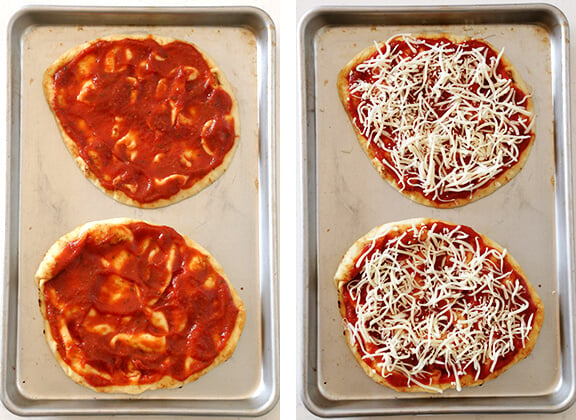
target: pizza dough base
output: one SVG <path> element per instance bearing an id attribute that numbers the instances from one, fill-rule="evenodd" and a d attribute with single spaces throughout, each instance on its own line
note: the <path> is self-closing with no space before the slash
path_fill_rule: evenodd
<path id="1" fill-rule="evenodd" d="M 355 133 L 364 151 L 382 178 L 389 182 L 394 188 L 410 199 L 420 204 L 437 208 L 452 208 L 459 207 L 489 195 L 515 177 L 525 165 L 534 142 L 535 136 L 534 127 L 531 131 L 531 138 L 528 145 L 519 156 L 517 162 L 484 186 L 472 192 L 469 196 L 458 198 L 449 202 L 439 202 L 428 198 L 419 190 L 407 191 L 397 181 L 390 169 L 380 161 L 369 147 L 368 139 L 358 129 L 348 108 L 348 102 L 350 97 L 348 87 L 348 75 L 356 66 L 369 58 L 378 50 L 375 45 L 363 50 L 342 68 L 337 77 L 337 87 L 340 99 L 351 122 Z M 529 112 L 533 112 L 533 102 L 526 84 L 511 62 L 502 54 L 501 61 L 516 86 L 527 95 L 527 101 L 526 108 Z M 472 38 L 443 33 L 412 34 L 414 38 L 431 40 L 445 38 L 454 43 L 460 43 Z M 493 50 L 497 51 L 493 46 L 484 40 L 481 41 Z M 385 46 L 386 42 L 380 42 L 379 47 Z M 402 38 L 398 36 L 390 40 Z"/>
<path id="2" fill-rule="evenodd" d="M 366 245 L 371 243 L 373 239 L 394 231 L 404 231 L 415 225 L 433 223 L 438 220 L 427 218 L 416 218 L 395 222 L 387 223 L 373 229 L 353 243 L 342 259 L 337 269 L 334 280 L 338 293 L 338 305 L 342 319 L 346 319 L 346 311 L 345 302 L 343 298 L 344 288 L 347 283 L 352 280 L 350 273 L 354 271 L 354 265 L 365 249 Z M 544 306 L 538 294 L 527 278 L 519 264 L 508 252 L 505 258 L 519 275 L 524 279 L 532 301 L 536 308 L 534 315 L 532 328 L 526 340 L 524 348 L 519 349 L 509 362 L 482 379 L 475 380 L 474 375 L 469 374 L 459 378 L 462 387 L 478 386 L 496 377 L 529 355 L 534 347 L 544 320 Z M 380 384 L 400 392 L 434 392 L 415 384 L 408 386 L 393 386 L 383 377 L 363 360 L 361 354 L 354 344 L 347 328 L 345 328 L 344 333 L 347 343 L 355 358 L 369 377 Z M 487 246 L 502 252 L 504 248 L 483 234 L 476 232 Z M 430 385 L 438 388 L 438 392 L 456 387 L 450 383 L 432 384 Z M 447 224 L 458 225 L 442 221 Z"/>
<path id="3" fill-rule="evenodd" d="M 185 199 L 196 194 L 204 189 L 215 181 L 227 171 L 235 151 L 238 146 L 240 130 L 238 104 L 231 86 L 222 71 L 210 57 L 196 45 L 185 41 L 153 35 L 114 35 L 114 36 L 99 38 L 77 46 L 66 52 L 47 68 L 44 74 L 42 82 L 45 96 L 56 121 L 63 140 L 78 166 L 87 178 L 95 184 L 99 189 L 119 202 L 135 207 L 146 208 L 157 208 L 167 206 Z M 77 145 L 64 129 L 56 114 L 54 105 L 56 96 L 53 80 L 56 72 L 63 66 L 72 60 L 85 49 L 100 41 L 117 41 L 126 39 L 139 40 L 152 39 L 162 46 L 175 41 L 185 42 L 193 46 L 202 56 L 209 66 L 214 77 L 230 97 L 232 101 L 230 115 L 234 120 L 235 137 L 233 146 L 224 157 L 222 163 L 213 169 L 187 189 L 183 189 L 169 198 L 164 198 L 148 203 L 142 203 L 133 199 L 120 190 L 110 190 L 104 187 L 99 180 L 79 154 Z"/>
<path id="4" fill-rule="evenodd" d="M 76 372 L 61 358 L 47 318 L 43 289 L 45 284 L 54 277 L 60 256 L 69 243 L 89 234 L 94 237 L 100 236 L 106 239 L 111 233 L 120 241 L 126 238 L 127 233 L 122 226 L 142 221 L 128 218 L 117 218 L 100 221 L 91 222 L 80 226 L 58 239 L 47 251 L 35 274 L 36 283 L 39 289 L 39 300 L 40 308 L 44 321 L 44 333 L 49 347 L 66 374 L 76 382 L 96 391 L 106 393 L 114 393 L 139 394 L 148 390 L 180 387 L 194 381 L 231 357 L 237 345 L 245 323 L 246 313 L 245 306 L 220 265 L 209 252 L 186 236 L 181 234 L 188 246 L 197 250 L 204 254 L 217 273 L 226 281 L 233 300 L 238 312 L 235 325 L 225 346 L 209 366 L 191 375 L 184 381 L 179 381 L 170 376 L 165 376 L 158 381 L 150 384 L 114 385 L 102 387 L 94 387 L 87 382 L 84 377 Z M 155 224 L 145 222 L 150 225 Z"/>

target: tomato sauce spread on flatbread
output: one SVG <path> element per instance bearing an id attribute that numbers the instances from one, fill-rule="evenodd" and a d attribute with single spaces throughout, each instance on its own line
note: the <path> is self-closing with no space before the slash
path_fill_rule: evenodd
<path id="1" fill-rule="evenodd" d="M 39 273 L 41 298 L 46 323 L 57 356 L 77 374 L 87 386 L 100 390 L 119 390 L 137 393 L 149 385 L 164 384 L 157 387 L 169 387 L 182 384 L 202 374 L 218 360 L 229 357 L 239 333 L 236 328 L 243 326 L 244 309 L 220 267 L 201 247 L 195 246 L 171 228 L 135 221 L 114 227 L 86 230 L 59 244 L 57 254 L 49 253 L 48 264 Z"/>
<path id="2" fill-rule="evenodd" d="M 341 314 L 345 322 L 349 345 L 367 372 L 378 382 L 397 390 L 439 392 L 445 389 L 479 384 L 493 378 L 529 353 L 539 332 L 543 317 L 543 305 L 518 264 L 508 253 L 490 240 L 469 227 L 436 220 L 416 219 L 377 228 L 357 242 L 344 259 L 336 276 Z"/>
<path id="3" fill-rule="evenodd" d="M 359 53 L 339 74 L 338 86 L 342 102 L 364 148 L 381 175 L 405 195 L 418 202 L 436 207 L 453 207 L 465 204 L 488 194 L 509 180 L 523 165 L 534 139 L 531 97 L 524 83 L 507 58 L 484 40 L 471 38 L 459 38 L 441 34 L 399 35 Z"/>
<path id="4" fill-rule="evenodd" d="M 69 61 L 63 60 L 47 82 L 54 96 L 51 106 L 63 131 L 74 143 L 75 151 L 87 166 L 87 170 L 96 178 L 104 190 L 121 192 L 133 203 L 144 206 L 163 200 L 169 200 L 181 191 L 193 188 L 194 184 L 203 180 L 222 164 L 235 146 L 237 118 L 234 114 L 235 100 L 222 84 L 215 67 L 194 45 L 176 40 L 163 44 L 150 37 L 141 39 L 124 38 L 109 40 L 98 40 L 79 50 Z"/>

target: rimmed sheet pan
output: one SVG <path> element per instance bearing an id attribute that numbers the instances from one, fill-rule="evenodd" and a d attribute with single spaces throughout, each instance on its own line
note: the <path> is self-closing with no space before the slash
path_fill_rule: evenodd
<path id="1" fill-rule="evenodd" d="M 568 24 L 562 13 L 554 7 L 545 5 L 512 5 L 508 6 L 357 8 L 351 7 L 314 9 L 304 17 L 300 26 L 300 53 L 303 94 L 302 101 L 303 132 L 302 153 L 303 240 L 302 329 L 302 398 L 308 409 L 319 416 L 482 412 L 551 412 L 566 409 L 574 401 L 574 302 L 573 289 L 574 261 L 573 204 L 568 99 Z M 344 342 L 342 321 L 337 306 L 337 294 L 332 280 L 340 259 L 355 240 L 377 225 L 412 217 L 432 217 L 469 225 L 505 246 L 520 262 L 545 302 L 546 318 L 537 345 L 529 357 L 498 378 L 480 387 L 434 395 L 413 393 L 401 394 L 380 386 L 365 375 Z M 409 201 L 381 179 L 362 151 L 337 94 L 336 77 L 341 68 L 361 49 L 399 33 L 418 33 L 423 32 L 450 32 L 486 39 L 498 48 L 502 48 L 526 80 L 533 94 L 536 114 L 536 141 L 527 165 L 515 179 L 486 198 L 456 209 L 434 209 Z"/>
<path id="2" fill-rule="evenodd" d="M 276 288 L 277 232 L 276 226 L 275 97 L 275 27 L 265 11 L 251 7 L 175 8 L 88 8 L 47 7 L 22 9 L 11 21 L 9 29 L 9 105 L 7 218 L 2 401 L 12 412 L 24 415 L 109 414 L 259 415 L 271 410 L 278 398 L 278 353 Z M 130 217 L 171 226 L 197 241 L 219 260 L 246 305 L 247 315 L 245 328 L 232 358 L 200 379 L 179 389 L 151 391 L 135 396 L 96 393 L 72 382 L 58 366 L 43 337 L 34 273 L 44 253 L 55 240 L 78 225 L 112 217 Z M 117 203 L 94 187 L 78 169 L 64 145 L 43 95 L 41 82 L 44 69 L 62 53 L 83 42 L 108 35 L 151 33 L 189 41 L 198 45 L 216 61 L 233 87 L 240 109 L 240 143 L 228 171 L 213 184 L 193 197 L 161 209 L 143 210 Z"/>

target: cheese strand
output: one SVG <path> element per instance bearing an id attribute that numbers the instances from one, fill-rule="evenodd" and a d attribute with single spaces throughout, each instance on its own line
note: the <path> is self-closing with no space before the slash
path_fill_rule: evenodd
<path id="1" fill-rule="evenodd" d="M 431 41 L 403 34 L 401 43 L 386 42 L 383 48 L 378 47 L 375 55 L 356 66 L 348 91 L 358 102 L 355 124 L 365 138 L 384 152 L 383 164 L 395 175 L 400 189 L 417 188 L 433 200 L 441 202 L 450 201 L 450 193 L 473 192 L 489 183 L 519 159 L 523 142 L 530 141 L 533 122 L 532 113 L 527 110 L 527 96 L 519 95 L 512 79 L 501 75 L 498 70 L 501 63 L 503 50 L 496 56 L 487 54 L 492 50 L 487 46 L 474 48 L 445 40 Z"/>
<path id="2" fill-rule="evenodd" d="M 402 234 L 390 239 L 386 238 L 383 246 L 377 245 L 383 238 L 374 238 L 367 250 L 357 261 L 361 270 L 358 278 L 347 283 L 346 288 L 356 307 L 356 320 L 345 320 L 351 342 L 359 348 L 364 360 L 376 369 L 381 376 L 386 377 L 393 373 L 405 376 L 408 384 L 433 389 L 430 369 L 441 369 L 453 377 L 453 385 L 460 391 L 460 377 L 470 373 L 477 379 L 495 370 L 499 362 L 518 349 L 519 343 L 523 346 L 532 328 L 529 297 L 519 275 L 504 262 L 506 253 L 484 245 L 479 236 L 472 236 L 460 226 L 450 227 L 415 225 Z"/>

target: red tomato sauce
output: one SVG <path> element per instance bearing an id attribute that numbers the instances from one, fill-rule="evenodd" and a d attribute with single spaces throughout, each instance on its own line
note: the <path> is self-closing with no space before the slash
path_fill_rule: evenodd
<path id="1" fill-rule="evenodd" d="M 128 225 L 135 241 L 119 242 L 110 238 L 96 239 L 89 235 L 69 244 L 62 256 L 54 277 L 45 284 L 43 290 L 51 333 L 56 342 L 56 350 L 65 362 L 80 361 L 112 377 L 108 379 L 96 374 L 89 374 L 83 377 L 93 387 L 116 386 L 134 384 L 130 374 L 139 371 L 138 384 L 149 384 L 167 376 L 182 381 L 210 365 L 228 341 L 236 323 L 238 311 L 227 283 L 215 270 L 204 255 L 186 244 L 183 237 L 172 229 L 139 222 Z M 145 334 L 165 341 L 165 347 L 152 345 L 148 348 L 132 345 L 118 337 L 123 334 L 134 336 Z M 167 329 L 152 320 L 152 313 L 162 313 L 167 323 Z M 71 342 L 63 340 L 59 328 L 60 321 L 65 324 L 70 334 Z M 176 250 L 172 266 L 167 266 L 167 254 L 174 245 Z M 110 331 L 95 333 L 92 329 L 103 324 L 112 327 Z M 203 284 L 209 278 L 214 279 L 214 287 L 208 288 Z M 125 262 L 118 268 L 112 264 L 119 257 Z M 194 268 L 189 268 L 192 260 L 196 261 Z"/>
<path id="2" fill-rule="evenodd" d="M 359 294 L 354 296 L 350 292 L 350 286 L 354 285 L 362 276 L 362 266 L 350 274 L 350 279 L 344 287 L 343 299 L 345 307 L 345 316 L 348 323 L 354 324 L 358 321 L 356 307 L 365 303 L 366 299 L 366 289 L 361 289 Z M 455 382 L 454 372 L 447 369 L 444 364 L 437 363 L 426 366 L 425 370 L 428 374 L 416 379 L 427 385 L 429 380 L 433 375 L 435 383 L 442 384 Z M 531 315 L 535 313 L 537 309 L 530 297 L 524 278 L 517 273 L 509 262 L 505 261 L 503 265 L 503 272 L 513 272 L 512 276 L 520 282 L 521 288 L 520 295 L 529 302 L 529 307 L 521 314 L 527 323 Z M 401 232 L 391 232 L 375 240 L 375 247 L 368 243 L 360 255 L 366 254 L 364 261 L 368 260 L 374 253 L 385 248 L 388 242 L 399 236 Z M 466 226 L 461 226 L 460 231 L 468 234 L 467 242 L 474 247 L 477 242 L 482 252 L 489 248 L 482 239 L 474 230 Z M 384 379 L 393 386 L 397 387 L 410 385 L 408 377 L 399 372 L 390 372 Z M 513 351 L 499 357 L 495 365 L 494 371 L 507 364 L 517 353 Z M 379 350 L 377 346 L 369 342 L 364 342 L 364 346 L 369 353 L 364 353 L 362 346 L 355 342 L 355 349 L 361 354 L 369 354 Z M 381 371 L 377 364 L 384 362 L 384 357 L 369 357 L 362 360 L 377 371 Z M 410 230 L 401 242 L 406 244 L 418 242 L 418 238 Z M 478 378 L 483 379 L 492 373 L 490 364 L 482 367 Z M 436 221 L 437 227 L 434 231 L 439 232 L 446 228 L 452 230 L 455 226 Z M 515 339 L 514 344 L 515 349 L 521 349 L 523 345 L 520 339 Z M 469 302 L 473 303 L 477 297 L 464 295 L 462 298 Z M 405 362 L 414 366 L 418 365 L 418 360 L 414 357 Z M 475 369 L 471 366 L 466 369 L 466 374 L 476 375 Z M 443 307 L 440 305 L 439 310 Z"/>
<path id="3" fill-rule="evenodd" d="M 417 171 L 401 180 L 395 171 L 388 171 L 395 180 L 397 185 L 402 187 L 403 191 L 412 192 L 417 191 L 423 194 L 428 199 L 435 202 L 443 203 L 463 198 L 468 198 L 477 187 L 477 181 L 472 181 L 468 190 L 458 191 L 443 191 L 437 200 L 433 194 L 424 194 L 421 188 L 414 183 L 418 180 Z M 481 49 L 485 53 L 487 62 L 497 58 L 498 53 L 481 41 L 473 39 L 457 44 L 445 38 L 426 41 L 432 45 L 446 44 L 454 48 L 460 47 L 463 51 L 470 51 L 474 49 Z M 507 70 L 505 65 L 500 61 L 496 70 L 499 77 L 506 79 L 512 79 L 512 87 L 515 92 L 516 103 L 521 105 L 527 96 L 514 81 L 511 74 Z M 347 107 L 350 114 L 359 130 L 363 130 L 359 123 L 358 107 L 361 101 L 359 97 L 349 95 Z M 359 80 L 363 80 L 372 83 L 376 81 L 376 77 L 370 73 L 358 71 L 354 68 L 348 76 L 348 86 Z M 394 40 L 389 43 L 391 48 L 397 47 L 402 53 L 400 58 L 415 57 L 421 50 L 413 51 L 408 47 L 405 41 L 399 40 Z M 381 161 L 387 161 L 390 165 L 394 166 L 390 153 L 386 151 L 375 142 L 370 142 L 371 153 Z M 392 148 L 396 142 L 392 133 L 383 132 L 380 139 L 388 148 Z M 448 109 L 450 105 L 442 105 L 432 104 L 435 113 L 441 117 Z M 528 146 L 531 142 L 527 140 L 518 145 L 520 155 Z M 476 85 L 470 88 L 475 93 L 480 92 L 480 87 Z M 439 98 L 437 102 L 442 103 L 447 99 L 445 94 Z M 520 114 L 515 114 L 510 120 L 516 120 L 520 119 Z M 433 78 L 428 78 L 428 85 L 434 85 Z M 414 103 L 418 103 L 418 97 L 410 96 Z M 365 60 L 375 57 L 379 52 L 375 52 L 372 56 Z M 516 162 L 510 161 L 508 167 L 512 166 Z M 509 168 L 504 168 L 500 171 L 499 175 Z M 420 46 L 423 51 L 427 46 Z M 460 159 L 465 160 L 461 155 Z"/>
<path id="4" fill-rule="evenodd" d="M 224 158 L 233 148 L 236 135 L 234 121 L 230 116 L 234 100 L 219 84 L 202 55 L 193 45 L 177 41 L 162 46 L 152 39 L 139 40 L 126 39 L 115 41 L 101 40 L 83 50 L 55 73 L 53 83 L 56 94 L 53 106 L 56 115 L 63 129 L 74 142 L 81 157 L 106 190 L 122 192 L 135 201 L 144 204 L 170 198 L 183 189 L 188 189 L 222 163 Z M 130 140 L 131 136 L 137 138 L 136 155 Z M 154 180 L 173 177 L 160 185 Z"/>

